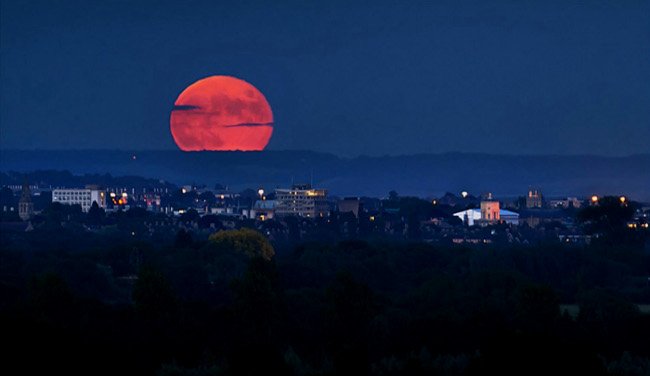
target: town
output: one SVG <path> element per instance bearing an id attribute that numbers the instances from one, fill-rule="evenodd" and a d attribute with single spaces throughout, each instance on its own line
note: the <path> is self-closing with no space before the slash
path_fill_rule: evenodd
<path id="1" fill-rule="evenodd" d="M 286 188 L 254 187 L 240 191 L 229 190 L 227 186 L 216 184 L 212 187 L 193 184 L 178 186 L 165 181 L 141 178 L 109 178 L 101 184 L 87 184 L 67 172 L 55 179 L 43 173 L 38 183 L 29 183 L 24 174 L 5 175 L 0 198 L 3 232 L 24 232 L 43 225 L 56 212 L 63 225 L 79 222 L 85 231 L 100 231 L 116 227 L 122 216 L 139 218 L 139 226 L 126 234 L 138 238 L 152 236 L 156 231 L 185 230 L 204 238 L 219 230 L 246 227 L 255 228 L 272 240 L 285 241 L 383 237 L 421 241 L 438 244 L 486 244 L 501 243 L 534 244 L 550 241 L 574 244 L 587 244 L 602 234 L 583 214 L 584 209 L 614 204 L 624 209 L 625 215 L 620 219 L 629 231 L 647 231 L 650 204 L 632 201 L 621 193 L 605 197 L 545 197 L 539 187 L 531 188 L 517 197 L 497 197 L 489 193 L 447 193 L 439 197 L 408 197 L 391 190 L 386 197 L 339 197 L 310 184 L 293 184 Z"/>

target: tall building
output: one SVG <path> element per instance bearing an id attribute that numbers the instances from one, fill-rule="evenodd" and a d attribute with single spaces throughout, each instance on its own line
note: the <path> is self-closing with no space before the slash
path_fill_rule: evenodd
<path id="1" fill-rule="evenodd" d="M 34 205 L 31 199 L 31 192 L 28 184 L 24 182 L 22 189 L 21 197 L 19 201 L 19 217 L 24 221 L 29 220 L 33 214 L 34 210 Z"/>
<path id="2" fill-rule="evenodd" d="M 526 207 L 527 209 L 538 208 L 542 208 L 543 204 L 543 197 L 541 191 L 537 189 L 531 188 L 530 188 L 526 197 Z"/>
<path id="3" fill-rule="evenodd" d="M 275 214 L 279 216 L 286 215 L 294 215 L 304 217 L 320 217 L 327 216 L 329 212 L 329 208 L 326 200 L 327 192 L 325 189 L 313 189 L 310 185 L 306 184 L 304 185 L 295 185 L 290 189 L 276 189 L 276 201 Z"/>
<path id="4" fill-rule="evenodd" d="M 84 212 L 88 212 L 95 201 L 100 208 L 106 208 L 106 192 L 95 187 L 88 187 L 84 189 L 55 189 L 52 193 L 52 202 L 57 202 L 68 205 L 81 205 L 82 211 Z"/>

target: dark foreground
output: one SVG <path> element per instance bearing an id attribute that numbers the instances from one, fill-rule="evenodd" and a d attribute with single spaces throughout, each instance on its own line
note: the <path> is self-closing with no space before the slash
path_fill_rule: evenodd
<path id="1" fill-rule="evenodd" d="M 46 226 L 24 234 L 3 235 L 0 256 L 0 332 L 4 341 L 2 368 L 26 374 L 38 371 L 97 374 L 220 375 L 260 374 L 285 375 L 430 375 L 524 374 L 647 375 L 650 370 L 650 315 L 640 312 L 638 304 L 650 304 L 650 256 L 644 243 L 612 244 L 604 240 L 586 247 L 566 246 L 556 243 L 527 246 L 491 248 L 434 247 L 423 243 L 374 239 L 307 242 L 274 244 L 272 249 L 266 239 L 251 231 L 231 231 L 228 236 L 205 236 L 183 231 L 154 234 L 147 239 L 133 240 L 119 231 L 96 232 Z M 578 304 L 579 312 L 561 311 L 560 304 Z"/>

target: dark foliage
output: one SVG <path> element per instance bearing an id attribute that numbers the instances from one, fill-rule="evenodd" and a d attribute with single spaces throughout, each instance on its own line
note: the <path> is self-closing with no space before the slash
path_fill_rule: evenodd
<path id="1" fill-rule="evenodd" d="M 463 248 L 402 241 L 351 239 L 333 242 L 323 240 L 304 242 L 270 244 L 251 229 L 237 230 L 209 238 L 197 228 L 160 231 L 146 227 L 146 221 L 159 220 L 146 211 L 132 210 L 109 217 L 96 210 L 79 221 L 104 224 L 100 230 L 83 231 L 63 219 L 81 215 L 77 209 L 53 206 L 43 213 L 43 226 L 3 241 L 0 253 L 0 331 L 8 345 L 2 366 L 28 374 L 42 371 L 81 374 L 238 375 L 274 374 L 283 375 L 359 375 L 598 374 L 644 374 L 650 363 L 650 317 L 638 307 L 650 303 L 650 255 L 636 242 L 598 242 L 586 247 L 552 245 Z M 394 201 L 418 212 L 419 203 L 395 196 Z"/>

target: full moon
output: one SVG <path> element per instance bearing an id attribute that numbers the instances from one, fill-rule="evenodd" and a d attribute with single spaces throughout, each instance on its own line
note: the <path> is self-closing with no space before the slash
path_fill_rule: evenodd
<path id="1" fill-rule="evenodd" d="M 264 96 L 257 88 L 245 81 L 231 76 L 212 76 L 197 81 L 186 88 L 177 98 L 171 113 L 170 122 L 170 127 L 173 138 L 180 149 L 184 151 L 259 151 L 264 149 L 268 143 L 273 131 L 273 115 L 269 104 Z"/>

